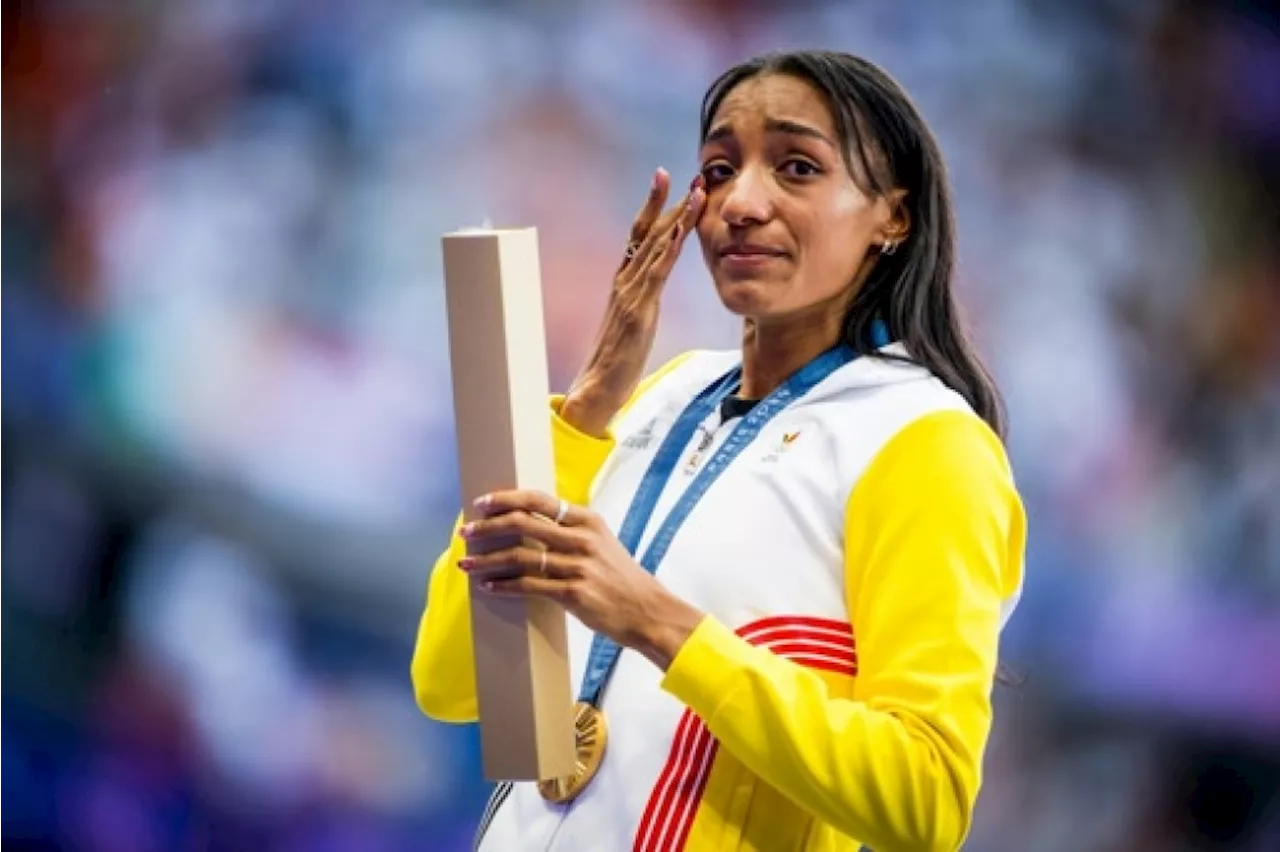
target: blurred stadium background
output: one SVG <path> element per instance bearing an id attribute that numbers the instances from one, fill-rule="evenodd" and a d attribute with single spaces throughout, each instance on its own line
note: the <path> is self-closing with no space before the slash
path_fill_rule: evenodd
<path id="1" fill-rule="evenodd" d="M 813 45 L 854 51 L 885 64 L 910 89 L 942 140 L 959 202 L 964 299 L 1011 405 L 1013 459 L 1032 520 L 1026 594 L 1003 651 L 1025 683 L 1003 690 L 972 851 L 1280 849 L 1280 49 L 1276 12 L 1248 4 L 1133 0 L 901 0 L 897 2 L 269 0 L 67 0 L 3 4 L 3 829 L 5 849 L 158 850 L 464 850 L 485 797 L 474 731 L 435 724 L 415 711 L 406 671 L 425 581 L 457 503 L 439 246 L 442 231 L 483 221 L 540 227 L 554 385 L 564 388 L 589 346 L 628 225 L 656 164 L 683 180 L 695 169 L 697 103 L 706 84 L 726 65 L 762 50 Z M 693 346 L 735 346 L 735 331 L 691 252 L 670 285 L 655 361 Z"/>

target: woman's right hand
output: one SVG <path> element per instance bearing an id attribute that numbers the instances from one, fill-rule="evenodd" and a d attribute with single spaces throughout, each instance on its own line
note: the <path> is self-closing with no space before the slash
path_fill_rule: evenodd
<path id="1" fill-rule="evenodd" d="M 665 170 L 657 169 L 647 200 L 634 221 L 624 258 L 615 278 L 604 318 L 589 359 L 569 389 L 559 415 L 583 433 L 604 438 L 609 423 L 633 393 L 642 378 L 656 332 L 661 293 L 689 233 L 694 229 L 706 199 L 701 176 L 696 177 L 681 202 L 664 212 L 671 181 Z"/>

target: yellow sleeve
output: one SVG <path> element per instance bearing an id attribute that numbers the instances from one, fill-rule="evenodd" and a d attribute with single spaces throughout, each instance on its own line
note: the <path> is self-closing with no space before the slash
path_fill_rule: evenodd
<path id="1" fill-rule="evenodd" d="M 707 617 L 681 648 L 665 676 L 663 687 L 695 711 L 722 745 L 759 777 L 823 821 L 874 849 L 954 850 L 965 840 L 979 787 L 982 757 L 992 718 L 991 698 L 1003 609 L 1020 588 L 1025 534 L 1025 516 L 1000 442 L 984 423 L 965 411 L 930 414 L 906 427 L 878 454 L 851 494 L 846 512 L 846 601 L 855 633 L 859 668 L 852 699 L 832 696 L 824 680 L 814 672 L 750 644 L 713 619 Z"/>
<path id="2" fill-rule="evenodd" d="M 465 545 L 458 535 L 461 516 L 454 526 L 449 545 L 437 560 L 430 576 L 426 606 L 420 621 L 411 667 L 411 676 L 418 705 L 425 714 L 440 721 L 458 723 L 475 722 L 478 716 L 477 708 L 468 583 L 465 574 L 457 568 L 457 562 L 465 553 Z M 558 415 L 564 397 L 556 396 L 551 399 L 552 437 L 557 495 L 573 503 L 588 504 L 593 480 L 615 445 L 612 436 L 601 439 L 581 433 Z M 643 380 L 620 414 L 624 413 L 640 396 L 693 353 L 686 353 L 677 357 Z"/>

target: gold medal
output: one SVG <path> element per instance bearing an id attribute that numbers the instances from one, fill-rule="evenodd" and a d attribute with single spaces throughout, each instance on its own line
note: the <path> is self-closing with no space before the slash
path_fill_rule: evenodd
<path id="1" fill-rule="evenodd" d="M 565 804 L 575 799 L 594 777 L 601 763 L 607 743 L 607 725 L 603 712 L 587 702 L 576 702 L 574 709 L 575 744 L 576 756 L 575 770 L 572 775 L 538 782 L 539 792 L 546 801 L 558 804 Z"/>

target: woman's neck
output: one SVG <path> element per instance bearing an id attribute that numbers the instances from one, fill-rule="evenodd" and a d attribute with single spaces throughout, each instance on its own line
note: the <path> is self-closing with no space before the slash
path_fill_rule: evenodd
<path id="1" fill-rule="evenodd" d="M 763 399 L 807 363 L 837 344 L 840 338 L 844 310 L 832 310 L 832 306 L 821 305 L 784 318 L 750 318 L 745 321 L 742 345 L 742 381 L 739 396 L 744 399 Z"/>

